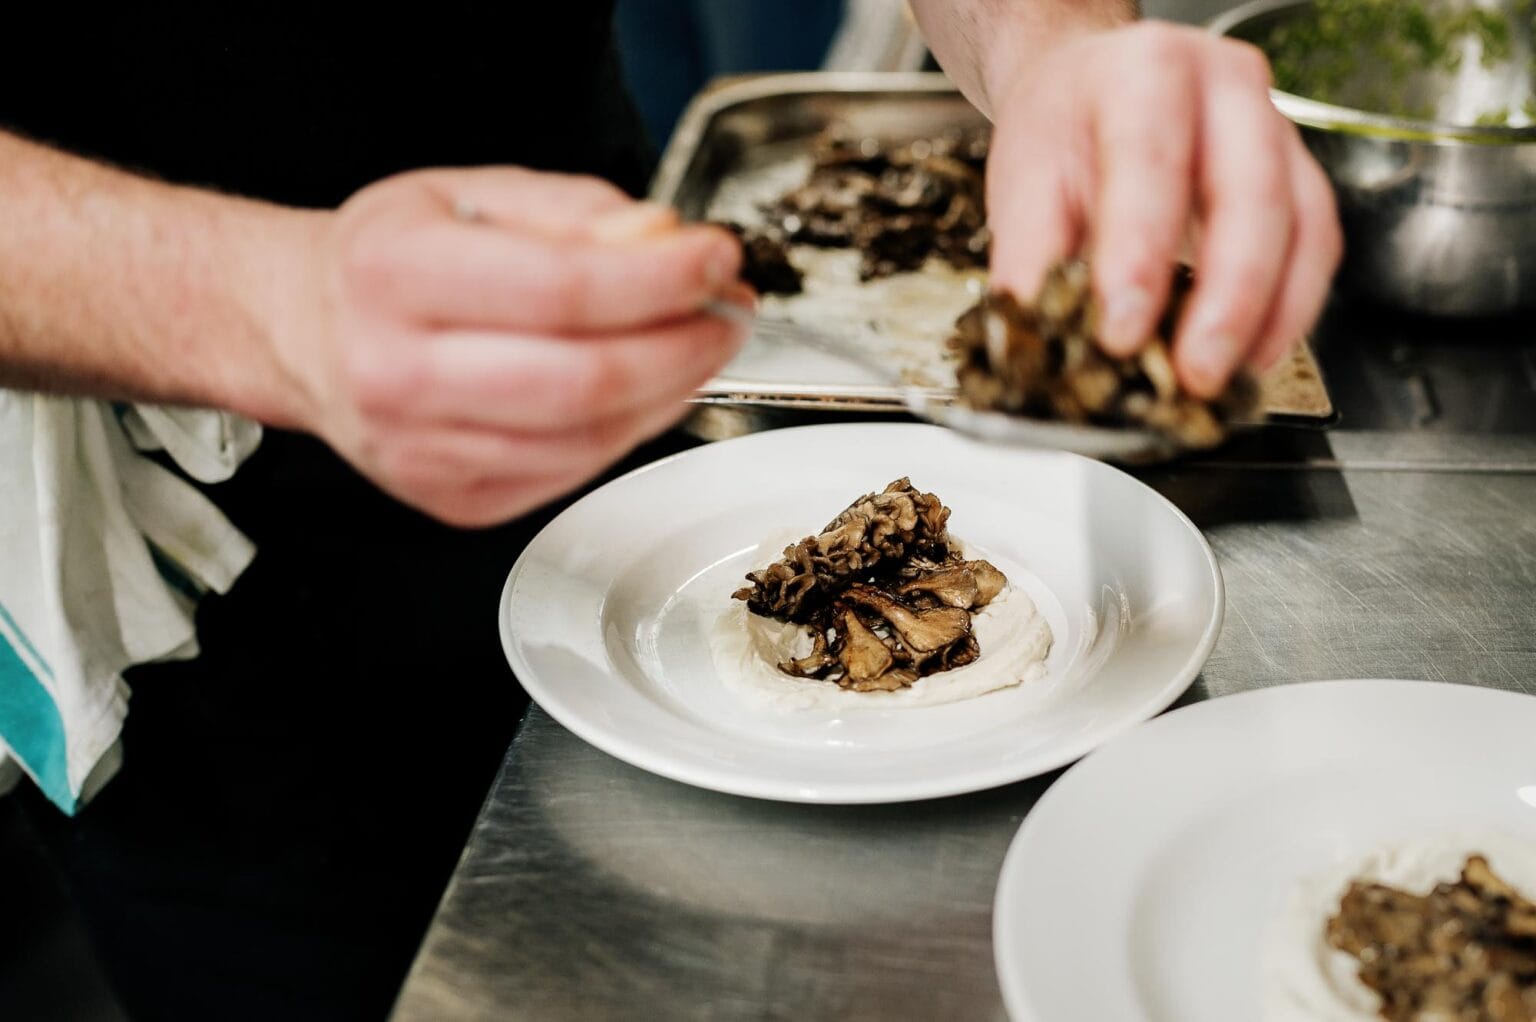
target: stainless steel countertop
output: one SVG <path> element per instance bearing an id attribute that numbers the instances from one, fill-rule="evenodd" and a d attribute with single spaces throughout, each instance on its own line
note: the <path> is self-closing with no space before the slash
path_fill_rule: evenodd
<path id="1" fill-rule="evenodd" d="M 589 747 L 533 708 L 503 765 L 396 1008 L 396 1019 L 852 1019 L 1004 1017 L 990 949 L 994 880 L 1018 823 L 1055 775 L 976 795 L 909 805 L 827 808 L 759 802 L 701 791 L 645 774 Z M 1219 556 L 1229 596 L 1225 627 L 1214 653 L 1182 702 L 1300 680 L 1357 677 L 1425 678 L 1536 692 L 1536 440 L 1529 435 L 1346 431 L 1261 438 L 1216 460 L 1138 473 L 1187 512 L 1205 532 Z"/>

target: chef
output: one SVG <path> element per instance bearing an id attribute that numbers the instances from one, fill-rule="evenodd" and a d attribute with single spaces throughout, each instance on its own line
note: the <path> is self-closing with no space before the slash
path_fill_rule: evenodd
<path id="1" fill-rule="evenodd" d="M 125 1007 L 140 1018 L 381 1018 L 398 988 L 522 705 L 487 617 L 506 569 L 546 508 L 676 422 L 690 393 L 729 360 L 742 337 L 702 308 L 712 298 L 749 305 L 732 236 L 634 201 L 650 170 L 639 122 L 622 88 L 609 30 L 611 0 L 567 0 L 558 4 L 441 4 L 397 14 L 206 5 L 176 11 L 122 4 L 89 16 L 47 4 L 8 20 L 8 55 L 0 65 L 0 386 L 23 392 L 220 407 L 266 424 L 262 445 L 231 480 L 203 489 L 260 552 L 231 591 L 200 606 L 198 659 L 134 668 L 120 771 L 73 819 L 22 794 L 65 874 Z M 1130 0 L 914 0 L 913 8 L 939 61 L 996 126 L 988 181 L 995 283 L 1028 293 L 1052 259 L 1091 248 L 1108 349 L 1132 352 L 1152 330 L 1178 253 L 1192 245 L 1201 280 L 1173 354 L 1181 381 L 1195 394 L 1213 395 L 1241 363 L 1271 364 L 1317 315 L 1340 252 L 1339 230 L 1326 180 L 1268 99 L 1266 62 L 1250 47 L 1170 25 L 1137 22 Z"/>

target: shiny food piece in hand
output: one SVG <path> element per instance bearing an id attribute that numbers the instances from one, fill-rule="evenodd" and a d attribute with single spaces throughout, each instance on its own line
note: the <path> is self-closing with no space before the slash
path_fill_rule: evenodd
<path id="1" fill-rule="evenodd" d="M 982 652 L 971 630 L 972 614 L 993 600 L 1008 583 L 1002 572 L 984 560 L 966 560 L 951 549 L 947 529 L 949 511 L 935 495 L 918 492 L 904 477 L 877 494 L 865 495 L 841 513 L 821 532 L 785 549 L 783 559 L 746 576 L 752 584 L 733 593 L 754 613 L 807 625 L 813 646 L 807 655 L 777 665 L 787 675 L 828 680 L 853 691 L 892 691 L 909 686 L 923 676 L 972 663 Z"/>
<path id="2" fill-rule="evenodd" d="M 1253 415 L 1257 407 L 1259 386 L 1250 374 L 1241 371 L 1217 400 L 1206 402 L 1186 393 L 1179 386 L 1169 356 L 1169 344 L 1192 285 L 1191 273 L 1181 266 L 1155 336 L 1134 356 L 1119 359 L 1105 353 L 1098 343 L 1098 308 L 1092 292 L 1090 267 L 1083 261 L 1056 264 L 1049 272 L 1033 305 L 1024 305 L 1008 292 L 992 292 L 961 316 L 949 344 L 961 359 L 956 371 L 961 399 L 971 407 L 1032 417 L 1107 426 L 1150 427 L 1188 448 L 1210 448 L 1225 439 L 1228 421 Z"/>
<path id="3" fill-rule="evenodd" d="M 1458 882 L 1440 884 L 1422 897 L 1379 883 L 1353 882 L 1343 897 L 1337 914 L 1328 920 L 1325 934 L 1329 945 L 1357 958 L 1361 982 L 1381 996 L 1381 1016 L 1394 1022 L 1536 1022 L 1536 906 L 1496 875 L 1482 855 L 1468 857 Z"/>
<path id="4" fill-rule="evenodd" d="M 789 260 L 788 241 L 783 232 L 775 228 L 751 228 L 735 223 L 721 224 L 736 234 L 742 243 L 743 257 L 741 279 L 761 294 L 797 294 L 803 290 L 803 273 Z"/>

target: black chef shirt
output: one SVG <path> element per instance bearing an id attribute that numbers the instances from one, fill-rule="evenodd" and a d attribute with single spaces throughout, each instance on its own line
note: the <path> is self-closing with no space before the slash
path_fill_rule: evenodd
<path id="1" fill-rule="evenodd" d="M 57 2 L 0 27 L 0 125 L 59 146 L 176 181 L 304 206 L 334 206 L 363 185 L 396 171 L 425 166 L 509 163 L 605 176 L 634 191 L 643 187 L 647 170 L 640 127 L 622 86 L 609 28 L 612 0 L 504 0 L 500 2 L 350 6 L 350 17 L 323 4 L 296 6 L 243 4 L 80 6 Z"/>
<path id="2" fill-rule="evenodd" d="M 210 975 L 208 997 L 228 989 L 254 1017 L 370 1015 L 388 1004 L 523 705 L 498 647 L 494 615 L 499 587 L 522 544 L 548 511 L 491 531 L 452 530 L 394 503 L 313 438 L 269 430 L 260 449 L 230 482 L 203 488 L 258 545 L 257 559 L 227 596 L 206 598 L 197 618 L 203 652 L 198 661 L 134 669 L 123 771 L 74 821 L 45 822 L 125 999 L 148 1015 L 163 1014 L 169 988 L 192 1017 L 210 1010 L 195 977 Z M 609 28 L 611 0 L 380 5 L 350 16 L 309 4 L 301 17 L 270 4 L 46 6 L 0 25 L 0 126 L 43 142 L 162 178 L 290 204 L 333 207 L 361 186 L 395 172 L 427 166 L 505 164 L 600 174 L 637 193 L 649 171 L 642 128 L 622 88 Z M 271 999 L 242 985 L 257 976 Z"/>

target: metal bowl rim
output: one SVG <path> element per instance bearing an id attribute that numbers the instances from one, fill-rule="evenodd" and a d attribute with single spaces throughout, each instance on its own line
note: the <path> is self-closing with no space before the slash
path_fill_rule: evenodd
<path id="1" fill-rule="evenodd" d="M 1289 119 L 1301 125 L 1317 129 L 1385 139 L 1447 145 L 1487 146 L 1492 145 L 1517 145 L 1536 142 L 1536 127 L 1501 127 L 1462 125 L 1377 114 L 1312 99 L 1272 87 L 1271 97 L 1277 108 Z M 1277 11 L 1311 5 L 1312 0 L 1252 0 L 1212 18 L 1206 25 L 1211 33 L 1226 37 L 1260 17 Z"/>

